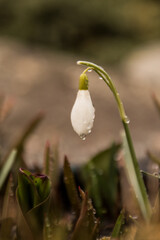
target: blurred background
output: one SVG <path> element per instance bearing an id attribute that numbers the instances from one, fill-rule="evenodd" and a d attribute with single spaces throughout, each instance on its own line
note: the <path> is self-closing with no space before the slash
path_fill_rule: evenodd
<path id="1" fill-rule="evenodd" d="M 79 77 L 84 68 L 76 65 L 76 60 L 88 60 L 103 66 L 112 78 L 118 89 L 130 120 L 130 126 L 137 154 L 140 159 L 144 157 L 147 150 L 159 151 L 159 140 L 160 122 L 151 96 L 154 92 L 159 98 L 160 90 L 160 2 L 156 0 L 121 0 L 117 1 L 109 0 L 83 0 L 79 1 L 67 0 L 36 0 L 20 1 L 0 0 L 0 92 L 1 98 L 4 103 L 4 111 L 12 108 L 5 121 L 1 122 L 1 134 L 0 143 L 2 157 L 7 151 L 12 146 L 28 122 L 39 112 L 45 112 L 45 117 L 38 129 L 33 133 L 26 146 L 26 161 L 29 165 L 42 164 L 45 144 L 47 140 L 52 144 L 58 145 L 61 162 L 65 153 L 71 162 L 80 164 L 89 159 L 92 155 L 105 148 L 114 141 L 120 141 L 122 127 L 114 99 L 104 83 L 93 73 L 88 73 L 91 96 L 96 109 L 96 117 L 92 133 L 84 142 L 73 132 L 70 121 L 70 114 L 76 95 Z"/>

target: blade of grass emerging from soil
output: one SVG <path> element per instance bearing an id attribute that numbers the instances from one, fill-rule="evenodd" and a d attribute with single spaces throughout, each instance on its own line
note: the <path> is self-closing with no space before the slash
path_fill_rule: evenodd
<path id="1" fill-rule="evenodd" d="M 76 185 L 74 178 L 73 172 L 72 171 L 68 160 L 66 156 L 65 155 L 64 164 L 64 181 L 68 196 L 69 199 L 72 207 L 74 211 L 75 211 L 77 215 L 79 215 L 80 209 L 80 201 L 77 190 Z"/>

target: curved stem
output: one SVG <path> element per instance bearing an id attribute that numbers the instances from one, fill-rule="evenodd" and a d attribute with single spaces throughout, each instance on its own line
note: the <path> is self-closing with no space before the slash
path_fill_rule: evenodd
<path id="1" fill-rule="evenodd" d="M 143 207 L 140 203 L 141 200 L 139 198 L 139 205 L 143 215 L 146 220 L 149 221 L 151 216 L 151 206 L 149 201 L 148 198 L 145 186 L 140 170 L 136 156 L 131 137 L 130 132 L 128 125 L 129 121 L 127 117 L 124 109 L 123 104 L 120 98 L 119 94 L 116 89 L 111 79 L 105 70 L 101 67 L 93 63 L 86 61 L 78 61 L 77 64 L 86 66 L 93 69 L 104 81 L 108 86 L 112 92 L 114 96 L 117 103 L 120 115 L 123 125 L 127 141 L 128 148 L 130 153 L 130 158 L 127 159 L 127 161 L 132 161 L 130 162 L 133 167 L 134 175 L 138 183 L 141 194 L 140 198 L 143 200 L 144 205 Z M 136 190 L 134 189 L 135 190 L 135 194 L 136 194 Z"/>
<path id="2" fill-rule="evenodd" d="M 77 64 L 81 65 L 85 65 L 89 67 L 89 68 L 94 70 L 105 82 L 107 84 L 114 95 L 116 102 L 117 102 L 120 115 L 120 116 L 124 122 L 128 122 L 128 119 L 125 113 L 125 112 L 122 101 L 121 100 L 115 86 L 114 85 L 110 77 L 105 70 L 101 67 L 93 63 L 86 61 L 78 61 Z M 88 71 L 88 67 L 85 71 L 85 73 L 87 69 Z"/>

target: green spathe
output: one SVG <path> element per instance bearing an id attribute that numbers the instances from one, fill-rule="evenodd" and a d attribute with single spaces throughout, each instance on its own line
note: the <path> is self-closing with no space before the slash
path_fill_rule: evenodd
<path id="1" fill-rule="evenodd" d="M 19 169 L 18 182 L 17 195 L 19 203 L 23 213 L 26 213 L 45 201 L 48 197 L 50 193 L 51 188 L 51 184 L 49 179 L 46 175 L 40 174 L 33 174 L 27 170 L 21 168 Z"/>
<path id="2" fill-rule="evenodd" d="M 80 76 L 79 83 L 79 90 L 88 90 L 88 78 L 86 74 L 84 73 L 83 72 Z"/>

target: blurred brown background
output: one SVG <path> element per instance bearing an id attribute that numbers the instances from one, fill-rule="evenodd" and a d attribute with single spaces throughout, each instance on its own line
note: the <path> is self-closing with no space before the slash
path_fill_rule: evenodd
<path id="1" fill-rule="evenodd" d="M 125 106 L 127 114 L 130 119 L 130 127 L 138 157 L 143 159 L 146 150 L 159 151 L 159 142 L 160 126 L 159 117 L 150 95 L 154 92 L 159 98 L 160 90 L 160 2 L 155 0 L 126 1 L 100 0 L 76 1 L 70 0 L 50 1 L 52 0 L 18 1 L 0 0 L 0 94 L 5 97 L 5 101 L 12 102 L 13 106 L 11 113 L 1 126 L 1 156 L 5 155 L 7 149 L 11 147 L 29 120 L 41 111 L 45 113 L 45 118 L 39 127 L 30 138 L 26 146 L 26 160 L 29 165 L 36 163 L 42 163 L 45 143 L 48 139 L 51 144 L 58 144 L 61 162 L 65 153 L 73 163 L 81 163 L 85 161 L 98 151 L 104 148 L 114 141 L 120 141 L 120 134 L 122 127 L 114 99 L 108 89 L 95 73 L 88 73 L 91 95 L 96 111 L 96 117 L 92 133 L 83 141 L 73 132 L 70 121 L 70 112 L 76 96 L 79 76 L 84 68 L 76 65 L 76 60 L 85 60 L 92 61 L 104 67 L 110 75 L 116 85 Z"/>

